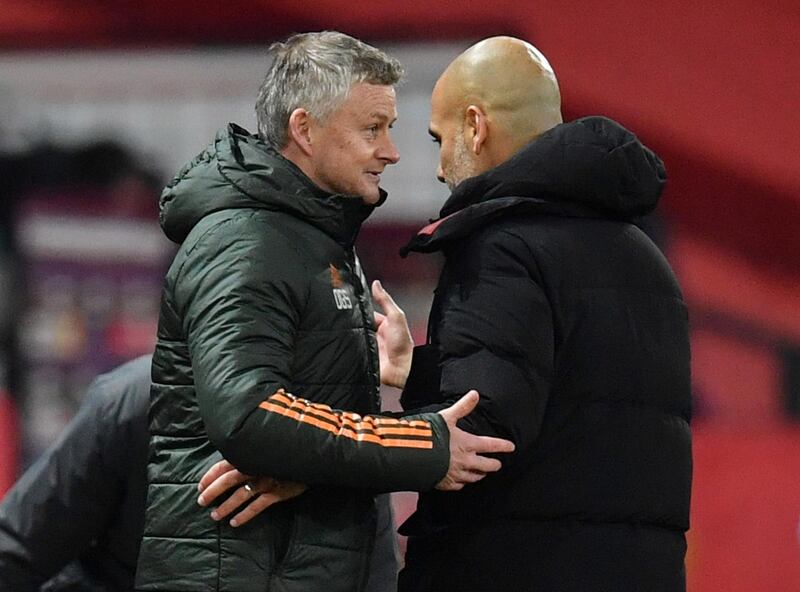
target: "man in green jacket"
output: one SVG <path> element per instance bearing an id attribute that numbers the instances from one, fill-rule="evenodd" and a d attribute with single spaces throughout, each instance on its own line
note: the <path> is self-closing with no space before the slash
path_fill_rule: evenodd
<path id="1" fill-rule="evenodd" d="M 399 63 L 374 48 L 338 32 L 297 35 L 274 46 L 274 58 L 257 99 L 258 137 L 232 124 L 179 172 L 161 195 L 160 221 L 166 235 L 180 246 L 165 280 L 152 376 L 147 511 L 137 571 L 137 589 L 175 591 L 347 591 L 364 589 L 375 530 L 375 492 L 398 490 L 458 489 L 500 468 L 500 461 L 482 455 L 513 450 L 509 441 L 469 435 L 455 424 L 477 404 L 474 391 L 446 410 L 397 419 L 377 416 L 380 375 L 378 347 L 369 290 L 352 246 L 362 222 L 386 197 L 378 187 L 382 170 L 399 159 L 389 131 L 396 118 L 394 87 L 403 73 Z M 226 521 L 210 521 L 206 510 L 194 503 L 201 475 L 223 458 L 244 473 L 306 484 L 307 490 L 237 528 Z"/>

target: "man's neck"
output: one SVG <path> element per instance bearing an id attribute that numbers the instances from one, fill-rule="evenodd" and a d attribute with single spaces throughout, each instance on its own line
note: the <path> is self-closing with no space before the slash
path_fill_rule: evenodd
<path id="1" fill-rule="evenodd" d="M 315 173 L 315 170 L 309 157 L 297 146 L 289 142 L 286 147 L 279 151 L 280 154 L 299 168 L 302 173 L 306 175 L 311 182 L 319 188 L 330 193 L 330 190 L 324 187 L 320 182 Z"/>

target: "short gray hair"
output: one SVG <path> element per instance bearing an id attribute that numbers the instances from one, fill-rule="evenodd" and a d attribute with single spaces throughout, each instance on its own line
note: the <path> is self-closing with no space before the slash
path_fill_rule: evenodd
<path id="1" fill-rule="evenodd" d="M 283 42 L 276 42 L 269 48 L 274 57 L 260 89 L 255 108 L 259 135 L 264 141 L 277 149 L 283 148 L 287 141 L 287 129 L 289 117 L 296 108 L 304 108 L 314 117 L 322 121 L 344 102 L 352 86 L 359 83 L 382 85 L 393 85 L 398 83 L 404 74 L 400 63 L 383 52 L 346 34 L 334 31 L 324 31 L 312 33 L 295 34 Z"/>

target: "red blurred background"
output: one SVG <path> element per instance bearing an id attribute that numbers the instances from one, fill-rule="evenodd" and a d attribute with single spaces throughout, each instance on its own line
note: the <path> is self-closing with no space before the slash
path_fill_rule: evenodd
<path id="1" fill-rule="evenodd" d="M 567 118 L 599 113 L 619 119 L 664 158 L 670 180 L 660 209 L 667 225 L 665 248 L 689 301 L 693 332 L 693 372 L 697 417 L 694 426 L 695 483 L 688 563 L 690 591 L 779 591 L 800 589 L 800 302 L 800 51 L 800 4 L 786 0 L 704 3 L 676 0 L 648 3 L 619 0 L 566 3 L 550 0 L 528 3 L 506 0 L 449 2 L 374 0 L 368 3 L 316 0 L 312 6 L 288 0 L 234 0 L 224 3 L 135 1 L 91 2 L 70 0 L 0 1 L 0 51 L 12 55 L 20 50 L 115 49 L 260 45 L 295 31 L 338 29 L 374 43 L 463 41 L 464 47 L 482 37 L 508 33 L 530 40 L 546 54 L 559 76 Z M 0 494 L 16 476 L 14 413 L 9 397 L 0 396 L 0 481 Z M 370 228 L 363 240 L 380 241 L 392 258 L 412 227 L 388 224 L 385 228 Z M 412 264 L 386 263 L 372 257 L 390 283 L 406 280 Z M 435 274 L 425 269 L 422 281 L 431 281 Z"/>

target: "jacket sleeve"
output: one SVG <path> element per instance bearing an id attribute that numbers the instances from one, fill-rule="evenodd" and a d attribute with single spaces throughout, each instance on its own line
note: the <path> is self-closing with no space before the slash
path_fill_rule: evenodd
<path id="1" fill-rule="evenodd" d="M 415 351 L 409 381 L 401 399 L 405 408 L 430 410 L 447 406 L 472 388 L 481 394 L 477 409 L 459 422 L 459 427 L 472 433 L 507 438 L 516 444 L 516 452 L 502 456 L 507 467 L 532 447 L 538 435 L 551 388 L 554 362 L 554 329 L 552 312 L 528 249 L 521 239 L 506 232 L 492 232 L 469 248 L 474 249 L 446 265 L 436 296 L 432 318 L 434 341 L 432 345 L 436 352 Z"/>
<path id="2" fill-rule="evenodd" d="M 56 442 L 29 468 L 0 503 L 0 590 L 28 591 L 35 590 L 69 562 L 84 555 L 106 527 L 121 499 L 123 484 L 116 479 L 116 467 L 106 467 L 102 452 L 109 444 L 104 438 L 115 433 L 114 426 L 103 426 L 102 421 L 107 415 L 102 408 L 106 399 L 96 380 L 87 394 L 84 404 Z M 128 442 L 118 442 L 116 446 L 127 446 Z"/>
<path id="3" fill-rule="evenodd" d="M 426 411 L 438 411 L 446 407 L 446 398 L 441 391 L 440 387 L 441 381 L 441 367 L 439 357 L 439 350 L 435 344 L 427 343 L 427 344 L 414 347 L 411 367 L 402 392 L 400 401 L 403 409 L 412 413 Z M 398 414 L 400 417 L 406 413 Z"/>
<path id="4" fill-rule="evenodd" d="M 262 225 L 244 226 L 234 232 L 212 233 L 200 240 L 175 279 L 176 306 L 187 337 L 199 407 L 210 440 L 231 463 L 244 472 L 320 485 L 367 487 L 378 490 L 425 490 L 433 487 L 446 473 L 449 460 L 449 435 L 442 417 L 434 413 L 400 419 L 362 416 L 303 399 L 301 393 L 288 393 L 295 341 L 312 279 L 299 254 L 279 233 L 265 233 Z"/>

